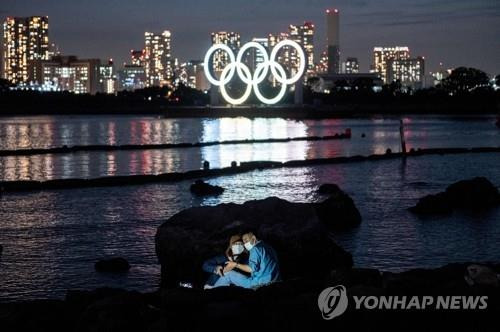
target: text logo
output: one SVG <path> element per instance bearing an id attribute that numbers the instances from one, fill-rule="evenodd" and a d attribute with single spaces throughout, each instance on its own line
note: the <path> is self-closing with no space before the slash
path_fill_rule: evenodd
<path id="1" fill-rule="evenodd" d="M 324 289 L 320 294 L 318 298 L 318 305 L 324 319 L 329 320 L 339 316 L 344 313 L 347 308 L 348 302 L 347 292 L 345 287 L 341 285 L 337 285 L 337 286 Z"/>
<path id="2" fill-rule="evenodd" d="M 285 95 L 287 90 L 288 85 L 294 84 L 303 76 L 306 65 L 306 59 L 305 54 L 301 46 L 297 43 L 291 40 L 281 40 L 273 49 L 270 56 L 264 46 L 256 42 L 249 42 L 242 46 L 235 58 L 232 48 L 224 44 L 214 44 L 207 52 L 204 61 L 204 68 L 205 74 L 208 80 L 212 85 L 220 87 L 221 94 L 226 101 L 231 104 L 236 105 L 242 104 L 249 98 L 253 88 L 255 95 L 262 103 L 270 105 L 278 103 Z M 292 77 L 288 78 L 284 68 L 281 64 L 276 61 L 279 50 L 284 47 L 290 47 L 296 49 L 300 64 L 298 70 Z M 222 71 L 219 80 L 214 77 L 210 71 L 210 60 L 213 53 L 220 50 L 226 52 L 229 58 L 229 64 Z M 281 83 L 281 88 L 278 94 L 272 98 L 268 98 L 262 95 L 259 86 L 269 75 L 269 70 L 277 82 Z M 235 98 L 228 95 L 226 85 L 231 81 L 235 74 L 247 85 L 245 91 L 241 97 Z M 253 75 L 247 65 L 242 60 L 245 52 L 252 48 L 254 48 L 260 52 L 263 58 L 262 62 L 258 64 Z"/>

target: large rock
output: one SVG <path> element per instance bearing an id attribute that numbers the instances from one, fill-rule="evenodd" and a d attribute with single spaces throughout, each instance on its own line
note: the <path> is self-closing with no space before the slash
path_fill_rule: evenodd
<path id="1" fill-rule="evenodd" d="M 195 183 L 190 186 L 190 191 L 194 194 L 198 196 L 214 196 L 222 194 L 224 192 L 224 188 L 217 186 L 211 185 L 201 180 L 196 180 Z"/>
<path id="2" fill-rule="evenodd" d="M 123 273 L 127 272 L 130 268 L 130 265 L 126 259 L 120 257 L 116 257 L 114 258 L 106 259 L 97 261 L 95 264 L 95 270 L 99 272 L 118 273 Z"/>
<path id="3" fill-rule="evenodd" d="M 319 219 L 330 231 L 344 231 L 358 226 L 361 222 L 361 216 L 351 197 L 343 191 L 335 184 L 324 184 L 319 187 L 318 193 L 323 194 L 327 194 L 331 196 L 324 201 L 318 204 L 316 208 Z"/>
<path id="4" fill-rule="evenodd" d="M 318 276 L 325 274 L 333 268 L 352 266 L 352 256 L 333 242 L 325 226 L 318 217 L 317 211 L 318 203 L 293 203 L 274 197 L 262 200 L 249 201 L 241 205 L 232 203 L 186 209 L 176 214 L 158 228 L 156 236 L 156 252 L 162 267 L 162 286 L 168 287 L 175 286 L 181 281 L 189 281 L 199 285 L 205 281 L 206 277 L 201 269 L 202 262 L 208 258 L 221 253 L 226 249 L 230 236 L 249 228 L 255 230 L 259 238 L 269 243 L 277 252 L 283 277 L 287 279 L 297 277 L 307 276 L 313 273 Z"/>
<path id="5" fill-rule="evenodd" d="M 477 177 L 472 179 L 459 181 L 447 187 L 446 191 L 436 194 L 422 197 L 415 206 L 408 209 L 417 214 L 443 214 L 450 213 L 454 210 L 479 210 L 494 207 L 500 205 L 500 194 L 497 188 L 487 179 L 483 177 Z"/>
<path id="6" fill-rule="evenodd" d="M 303 331 L 308 330 L 321 331 L 326 330 L 383 331 L 429 330 L 429 322 L 433 322 L 431 330 L 456 331 L 497 331 L 498 317 L 500 310 L 500 289 L 494 278 L 500 271 L 500 264 L 457 263 L 434 269 L 417 269 L 396 273 L 384 272 L 374 269 L 340 268 L 323 277 L 311 272 L 308 278 L 290 279 L 260 288 L 256 291 L 234 287 L 225 287 L 209 290 L 181 288 L 172 288 L 145 294 L 121 289 L 103 288 L 89 291 L 83 290 L 69 291 L 64 300 L 41 300 L 12 303 L 0 301 L 0 331 L 49 331 L 54 332 L 79 331 L 203 331 L 237 326 L 238 331 L 255 331 L 256 327 L 265 326 L 267 330 Z M 438 296 L 451 296 L 463 299 L 464 303 L 471 303 L 467 296 L 487 296 L 487 308 L 471 310 L 435 310 L 432 305 L 425 309 L 403 310 L 357 309 L 352 296 L 382 296 L 399 296 L 399 300 L 408 303 L 413 296 L 434 296 L 434 305 Z M 318 296 L 324 289 L 337 285 L 346 286 L 349 301 L 346 312 L 330 320 L 324 320 L 318 307 Z M 463 276 L 470 276 L 474 282 L 468 285 Z"/>

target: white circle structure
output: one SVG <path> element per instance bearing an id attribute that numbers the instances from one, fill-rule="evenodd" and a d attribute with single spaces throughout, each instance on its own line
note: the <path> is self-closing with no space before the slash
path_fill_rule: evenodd
<path id="1" fill-rule="evenodd" d="M 285 96 L 288 85 L 293 84 L 301 79 L 305 71 L 306 65 L 306 57 L 302 48 L 297 42 L 290 40 L 283 40 L 274 46 L 274 47 L 269 57 L 266 49 L 260 44 L 256 42 L 249 42 L 242 46 L 235 57 L 231 48 L 224 44 L 215 44 L 207 51 L 204 61 L 204 69 L 206 78 L 212 85 L 220 87 L 221 94 L 228 103 L 235 105 L 243 104 L 250 96 L 253 88 L 255 94 L 259 101 L 265 104 L 272 105 L 277 103 Z M 276 61 L 279 50 L 285 47 L 290 47 L 296 50 L 299 61 L 299 66 L 298 70 L 292 77 L 288 78 L 285 70 L 281 64 Z M 210 71 L 211 67 L 210 59 L 215 52 L 220 50 L 227 53 L 229 58 L 229 63 L 222 71 L 220 78 L 217 80 Z M 258 85 L 265 80 L 270 70 L 275 80 L 281 84 L 281 88 L 278 94 L 272 98 L 263 97 Z M 245 54 L 248 50 L 253 48 L 257 50 L 262 54 L 263 60 L 257 67 L 253 75 L 247 65 L 242 61 Z M 236 73 L 241 81 L 247 85 L 245 91 L 241 97 L 237 98 L 230 97 L 225 86 L 233 79 Z"/>

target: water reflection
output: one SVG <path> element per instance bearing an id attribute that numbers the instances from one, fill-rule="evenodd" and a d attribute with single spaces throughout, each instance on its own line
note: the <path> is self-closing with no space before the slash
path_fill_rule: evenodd
<path id="1" fill-rule="evenodd" d="M 385 153 L 388 148 L 395 152 L 400 151 L 399 118 L 355 119 L 295 120 L 260 118 L 255 119 L 239 118 L 205 119 L 165 119 L 153 117 L 113 116 L 68 116 L 46 117 L 17 117 L 0 119 L 0 149 L 36 148 L 93 144 L 154 144 L 296 137 L 313 136 L 330 136 L 352 128 L 351 140 L 310 141 L 295 141 L 284 143 L 217 145 L 200 148 L 76 153 L 72 154 L 7 157 L 0 157 L 0 180 L 33 179 L 38 180 L 73 177 L 95 177 L 108 175 L 153 174 L 168 172 L 180 172 L 200 168 L 203 160 L 208 160 L 212 167 L 227 167 L 233 161 L 273 160 L 278 161 Z M 492 117 L 475 118 L 468 121 L 436 117 L 404 117 L 407 148 L 498 146 L 500 135 Z"/>

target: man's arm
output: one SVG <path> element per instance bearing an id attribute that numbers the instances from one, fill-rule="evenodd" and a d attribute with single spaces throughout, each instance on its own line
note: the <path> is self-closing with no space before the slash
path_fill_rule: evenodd
<path id="1" fill-rule="evenodd" d="M 240 270 L 247 273 L 252 273 L 252 269 L 249 265 L 243 264 L 236 264 L 236 266 L 235 267 Z"/>
<path id="2" fill-rule="evenodd" d="M 240 264 L 232 261 L 228 261 L 230 262 L 227 262 L 225 267 L 224 268 L 224 273 L 226 273 L 234 269 L 236 269 L 235 268 L 247 273 L 252 273 L 252 268 L 248 265 L 244 264 Z"/>

